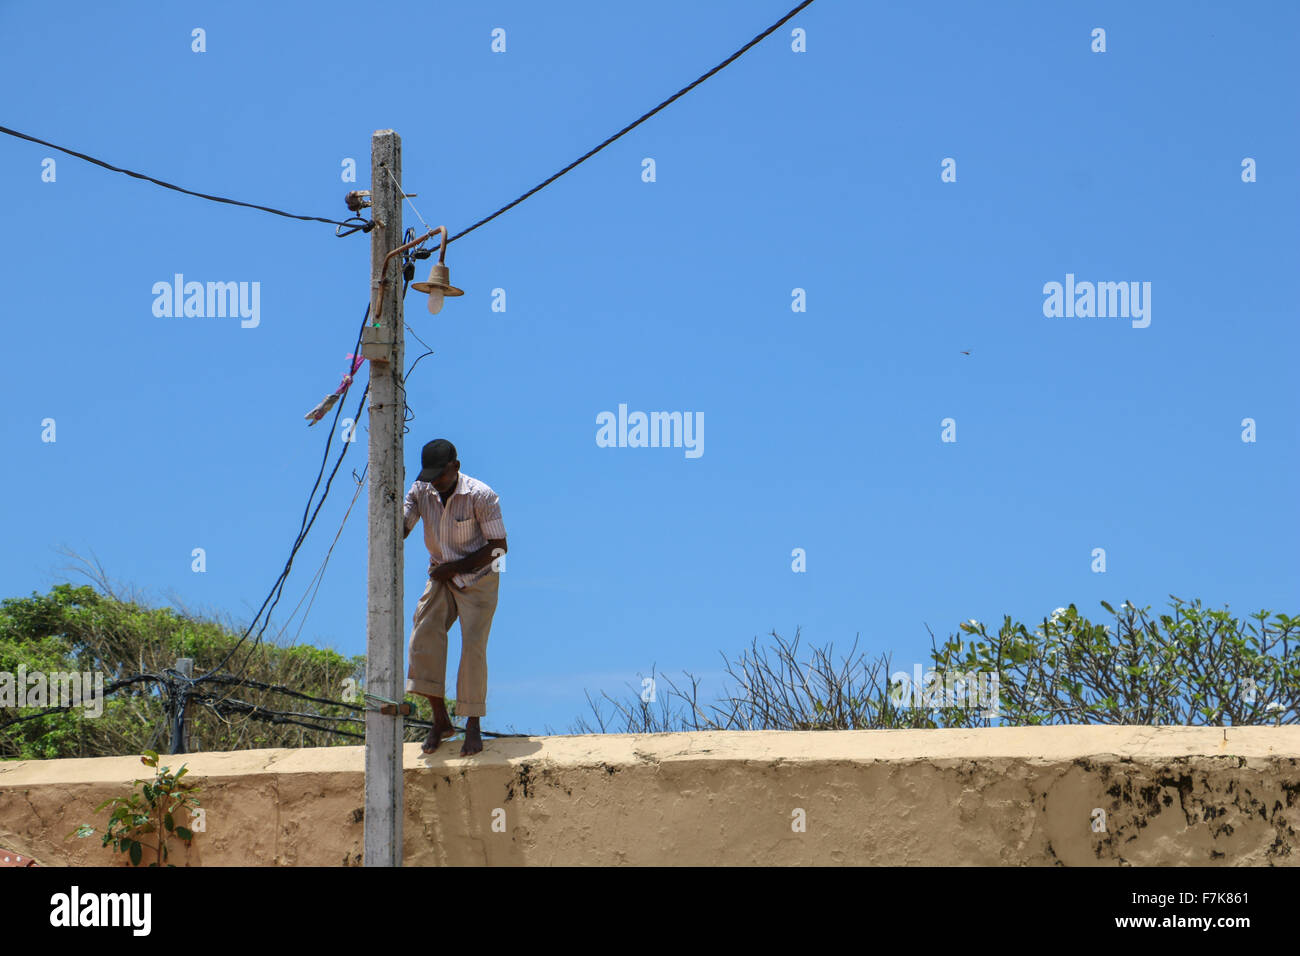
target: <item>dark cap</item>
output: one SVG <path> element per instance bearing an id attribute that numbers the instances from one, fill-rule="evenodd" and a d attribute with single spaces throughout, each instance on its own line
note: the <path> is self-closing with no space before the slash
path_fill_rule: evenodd
<path id="1" fill-rule="evenodd" d="M 416 480 L 427 482 L 431 481 L 439 475 L 451 462 L 456 460 L 457 453 L 454 445 L 445 439 L 438 439 L 428 443 L 423 447 L 421 458 L 422 469 Z"/>

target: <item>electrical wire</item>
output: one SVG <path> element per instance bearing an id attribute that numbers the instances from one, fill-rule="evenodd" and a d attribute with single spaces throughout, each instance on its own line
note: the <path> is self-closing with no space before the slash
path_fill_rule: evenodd
<path id="1" fill-rule="evenodd" d="M 773 24 L 756 36 L 725 60 L 553 175 L 506 205 L 448 239 L 448 243 L 454 242 L 513 208 L 599 152 L 732 63 L 815 1 L 804 0 Z M 357 231 L 370 231 L 374 223 L 355 218 L 343 221 L 328 218 L 290 213 L 276 208 L 194 191 L 133 170 L 117 166 L 82 152 L 59 145 L 1 125 L 0 132 L 24 140 L 42 145 L 109 170 L 151 183 L 170 190 L 214 202 L 258 210 L 287 218 L 336 225 L 336 235 L 348 235 Z M 397 189 L 427 229 L 427 224 L 407 195 L 398 184 Z M 347 233 L 339 233 L 338 228 L 349 228 Z"/>
<path id="2" fill-rule="evenodd" d="M 160 686 L 166 693 L 165 709 L 169 715 L 173 713 L 179 698 L 207 707 L 221 718 L 226 711 L 276 723 L 301 723 L 290 718 L 302 717 L 314 720 L 364 724 L 364 717 L 285 711 L 254 704 L 224 695 L 215 699 L 213 695 L 198 689 L 200 684 L 211 683 L 241 686 L 287 696 L 318 704 L 342 708 L 364 713 L 366 708 L 356 704 L 310 695 L 286 686 L 226 675 L 210 674 L 190 679 L 170 668 L 161 674 L 143 673 L 115 681 L 104 689 L 103 696 L 107 697 L 121 689 L 138 683 L 147 682 Z M 81 707 L 84 701 L 44 709 L 34 714 L 15 717 L 0 723 L 0 729 Z M 310 729 L 347 736 L 357 736 L 334 728 L 302 724 Z M 520 733 L 503 733 L 481 730 L 482 736 L 498 738 L 528 736 Z M 428 728 L 434 726 L 430 721 L 409 718 L 404 722 L 414 727 Z M 160 736 L 165 724 L 157 724 L 149 748 Z"/>
<path id="3" fill-rule="evenodd" d="M 448 239 L 448 244 L 467 235 L 483 225 L 491 221 L 538 192 L 605 148 L 630 131 L 732 63 L 811 4 L 814 0 L 804 0 L 768 28 L 756 36 L 725 60 L 689 84 L 561 170 L 506 205 Z"/>
<path id="4" fill-rule="evenodd" d="M 365 479 L 368 468 L 368 463 L 363 469 L 360 477 L 356 479 L 357 487 L 352 500 L 349 504 L 334 538 L 314 579 L 314 588 L 309 584 L 311 596 L 297 630 L 289 646 L 295 646 L 300 637 L 322 583 L 324 574 L 335 547 L 339 540 L 362 489 L 365 485 Z M 285 630 L 300 606 L 307 597 L 306 592 L 277 637 L 283 636 Z"/>
<path id="5" fill-rule="evenodd" d="M 309 496 L 298 535 L 292 547 L 285 565 L 267 597 L 243 635 L 213 670 L 220 671 L 247 639 L 265 612 L 266 620 L 262 625 L 249 655 L 243 665 L 245 669 L 270 620 L 270 614 L 278 602 L 295 557 L 327 496 L 334 477 L 352 441 L 345 442 L 314 512 L 307 518 L 329 458 L 330 446 L 334 439 L 344 404 L 341 400 L 337 405 L 334 418 L 328 433 L 320 468 Z M 354 355 L 359 354 L 365 327 L 370 311 L 369 303 L 366 308 L 353 351 Z M 361 413 L 369 387 L 369 382 L 364 389 L 353 421 L 355 428 L 361 421 Z"/>
<path id="6" fill-rule="evenodd" d="M 389 177 L 398 193 L 408 204 L 424 227 L 425 231 L 428 232 L 430 228 L 423 218 L 407 193 L 402 188 L 387 165 L 383 165 L 382 167 Z"/>
<path id="7" fill-rule="evenodd" d="M 115 681 L 108 685 L 102 692 L 105 697 L 124 687 L 147 681 L 152 682 L 165 682 L 163 678 L 150 674 L 140 674 L 130 677 Z M 12 725 L 56 713 L 60 713 L 81 705 L 80 702 L 66 705 L 47 708 L 38 713 L 12 718 L 0 724 L 0 731 Z"/>
<path id="8" fill-rule="evenodd" d="M 343 447 L 327 480 L 320 499 L 308 521 L 304 512 L 304 524 L 293 546 L 285 567 L 273 588 L 274 600 L 267 596 L 271 606 L 266 609 L 266 619 L 262 624 L 255 641 L 239 671 L 240 676 L 245 672 L 270 622 L 270 616 L 279 600 L 295 556 L 309 532 L 327 497 L 334 478 L 337 473 L 351 441 L 343 442 Z M 359 423 L 369 388 L 368 382 L 361 395 L 353 421 Z M 248 636 L 248 631 L 215 669 L 220 670 Z M 311 509 L 311 500 L 309 496 L 307 508 Z M 316 492 L 313 486 L 312 496 Z M 266 608 L 265 601 L 262 608 Z"/>
<path id="9" fill-rule="evenodd" d="M 356 224 L 327 218 L 294 214 L 270 207 L 193 191 L 132 170 L 116 166 L 91 156 L 29 135 L 0 125 L 0 132 L 21 139 L 45 146 L 113 171 L 135 178 L 147 181 L 173 191 L 215 202 L 256 209 L 287 218 L 344 226 Z"/>

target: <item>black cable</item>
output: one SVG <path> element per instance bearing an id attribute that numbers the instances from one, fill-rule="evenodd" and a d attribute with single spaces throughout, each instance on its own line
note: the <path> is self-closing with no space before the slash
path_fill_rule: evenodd
<path id="1" fill-rule="evenodd" d="M 561 170 L 508 204 L 448 239 L 449 243 L 461 238 L 522 202 L 588 159 L 736 60 L 811 4 L 814 0 L 804 0 L 784 16 L 719 64 Z M 48 147 L 107 169 L 181 193 L 210 201 L 263 211 L 287 218 L 335 225 L 337 235 L 348 235 L 359 230 L 369 232 L 374 224 L 355 217 L 345 221 L 291 213 L 271 207 L 198 192 L 128 169 L 119 167 L 87 154 L 49 142 L 1 125 L 0 133 Z M 338 228 L 347 228 L 349 232 L 339 233 Z"/>
<path id="2" fill-rule="evenodd" d="M 625 127 L 573 162 L 505 206 L 448 239 L 448 243 L 454 242 L 502 214 L 536 193 L 609 145 L 733 62 L 811 4 L 814 0 L 804 0 L 800 4 L 719 64 L 630 124 Z"/>
<path id="3" fill-rule="evenodd" d="M 55 707 L 51 707 L 34 714 L 13 718 L 0 724 L 0 731 L 15 724 L 66 711 L 82 706 L 82 702 Z M 157 675 L 147 674 L 141 674 L 114 682 L 104 689 L 103 693 L 105 697 L 123 687 L 146 681 L 167 684 L 166 679 Z"/>
<path id="4" fill-rule="evenodd" d="M 213 699 L 212 695 L 193 690 L 195 685 L 206 682 L 234 683 L 322 704 L 366 712 L 366 707 L 309 695 L 283 685 L 274 685 L 264 682 L 221 675 L 211 675 L 195 678 L 187 678 L 172 669 L 165 669 L 163 674 L 144 673 L 113 682 L 103 692 L 105 697 L 124 687 L 147 681 L 162 685 L 167 691 L 166 709 L 170 709 L 182 692 L 192 703 L 204 705 L 220 716 L 223 709 L 259 719 L 268 719 L 273 723 L 290 723 L 327 733 L 336 733 L 354 737 L 361 736 L 332 728 L 306 724 L 292 719 L 270 719 L 302 717 L 320 721 L 364 723 L 364 718 L 345 715 L 314 714 L 276 710 L 226 696 Z M 78 708 L 81 702 L 46 709 L 37 713 L 13 718 L 0 724 L 0 731 L 16 724 Z M 479 730 L 484 737 L 503 738 L 528 736 L 520 733 L 501 733 Z M 404 722 L 413 727 L 432 728 L 433 722 L 408 717 Z M 179 692 L 175 684 L 186 684 L 186 691 Z M 465 732 L 460 728 L 453 728 L 458 733 Z M 158 724 L 159 731 L 166 725 Z"/>
<path id="5" fill-rule="evenodd" d="M 334 477 L 352 441 L 345 442 L 314 512 L 308 517 L 312 502 L 328 462 L 330 447 L 334 439 L 344 403 L 339 401 L 328 433 L 321 465 L 310 493 L 298 534 L 284 567 L 267 597 L 243 635 L 212 671 L 220 671 L 245 641 L 265 612 L 267 616 L 254 644 L 254 650 L 260 641 L 270 620 L 270 614 L 278 603 L 297 552 L 301 547 L 328 493 Z M 353 355 L 359 354 L 365 327 L 371 307 L 368 303 L 357 337 Z M 361 413 L 369 386 L 368 382 L 363 391 L 354 421 L 354 428 L 361 423 Z M 251 659 L 251 653 L 245 661 L 241 674 Z"/>
<path id="6" fill-rule="evenodd" d="M 360 705 L 313 696 L 283 685 L 275 685 L 245 678 L 241 680 L 225 675 L 209 675 L 195 678 L 189 682 L 195 684 L 204 682 L 233 683 L 237 682 L 241 685 L 325 705 L 345 708 L 364 713 L 368 709 Z M 262 710 L 308 717 L 318 720 L 326 720 L 346 722 L 364 722 L 363 718 L 344 715 L 304 714 L 292 712 L 270 711 L 262 706 Z M 429 721 L 408 717 L 404 722 L 412 726 L 423 727 L 430 727 L 434 725 Z M 501 737 L 528 736 L 523 734 L 504 734 L 487 731 L 480 731 L 484 736 Z M 207 703 L 210 695 L 191 692 L 191 699 Z"/>
<path id="7" fill-rule="evenodd" d="M 325 501 L 331 486 L 349 446 L 352 442 L 343 442 L 344 445 L 327 480 L 319 501 L 309 520 L 304 516 L 305 523 L 292 549 L 284 569 L 273 588 L 274 600 L 269 595 L 267 600 L 271 602 L 254 644 L 239 670 L 238 676 L 242 676 L 250 663 L 258 645 L 261 641 L 266 629 L 270 624 L 270 616 L 282 595 L 284 584 L 291 569 L 293 560 L 311 528 Z M 359 423 L 369 388 L 368 382 L 362 392 L 354 419 L 354 423 Z M 229 659 L 248 636 L 247 632 L 215 669 L 219 670 Z M 309 497 L 307 508 L 311 509 L 311 501 Z M 319 484 L 319 475 L 316 483 Z M 263 607 L 267 607 L 265 601 Z M 253 625 L 250 625 L 250 633 Z"/>
<path id="8" fill-rule="evenodd" d="M 359 711 L 364 711 L 364 707 L 358 705 L 312 696 L 295 690 L 284 685 L 274 685 L 246 678 L 238 682 L 243 686 L 247 686 L 257 689 L 283 694 L 316 703 L 353 709 Z M 238 681 L 234 676 L 210 674 L 210 675 L 194 678 L 192 683 L 196 684 L 208 682 L 219 683 L 232 683 Z"/>
<path id="9" fill-rule="evenodd" d="M 405 384 L 407 377 L 421 359 L 434 353 L 418 335 L 406 325 L 407 330 L 428 350 L 416 358 L 406 372 L 395 379 L 394 384 L 400 391 L 400 398 L 403 405 L 403 428 L 402 432 L 404 436 L 410 432 L 409 423 L 415 419 L 415 413 L 406 400 L 406 391 Z M 405 277 L 408 273 L 407 269 L 403 268 L 404 281 L 400 300 L 404 302 L 411 280 Z M 413 235 L 413 230 L 407 229 L 408 235 Z M 409 267 L 410 261 L 409 256 L 406 261 Z"/>
<path id="10" fill-rule="evenodd" d="M 228 703 L 269 713 L 320 720 L 365 724 L 364 718 L 347 715 L 310 714 L 298 712 L 281 711 L 227 697 L 212 700 L 210 695 L 192 692 L 188 695 L 191 700 L 208 705 Z M 358 705 L 308 695 L 283 685 L 273 685 L 243 678 L 240 685 L 264 690 L 322 704 L 366 712 L 367 708 Z M 403 723 L 411 726 L 429 728 L 435 726 L 432 722 L 416 718 L 407 717 Z M 234 678 L 222 676 L 193 678 L 192 684 L 207 681 L 233 682 Z M 510 737 L 522 737 L 528 735 L 515 733 L 509 734 L 480 730 L 481 735 L 497 738 Z M 329 732 L 343 732 L 325 728 L 314 728 Z M 460 734 L 464 729 L 452 727 Z"/>
<path id="11" fill-rule="evenodd" d="M 405 382 L 420 360 L 436 352 L 411 328 L 409 324 L 404 322 L 405 329 L 427 350 L 417 357 L 408 369 L 395 383 L 401 391 L 401 397 L 404 408 L 403 436 L 410 433 L 409 425 L 416 417 L 414 411 L 406 400 Z M 404 283 L 401 297 L 404 302 L 410 283 L 414 276 L 414 264 L 417 259 L 429 258 L 433 251 L 416 247 L 404 254 L 403 271 Z M 408 228 L 403 235 L 403 244 L 415 239 L 415 229 Z"/>
<path id="12" fill-rule="evenodd" d="M 201 702 L 219 716 L 224 716 L 223 712 L 235 713 L 274 724 L 291 724 L 328 734 L 334 734 L 364 740 L 364 735 L 328 727 L 324 727 L 299 720 L 276 711 L 270 711 L 248 703 L 231 699 L 225 699 L 214 702 L 205 700 Z"/>
<path id="13" fill-rule="evenodd" d="M 369 232 L 369 224 L 359 227 L 357 220 L 341 221 L 320 217 L 294 214 L 270 207 L 197 192 L 127 169 L 115 166 L 92 156 L 48 142 L 6 127 L 0 126 L 0 133 L 6 134 L 51 148 L 110 170 L 153 183 L 162 187 L 188 195 L 216 202 L 260 210 L 288 218 L 333 224 L 339 227 L 354 227 L 351 231 L 362 229 Z"/>

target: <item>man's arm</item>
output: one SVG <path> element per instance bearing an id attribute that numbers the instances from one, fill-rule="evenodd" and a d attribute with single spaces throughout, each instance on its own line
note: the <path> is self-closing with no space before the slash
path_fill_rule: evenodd
<path id="1" fill-rule="evenodd" d="M 413 485 L 406 495 L 404 503 L 404 530 L 403 541 L 407 538 L 421 517 L 418 504 Z"/>

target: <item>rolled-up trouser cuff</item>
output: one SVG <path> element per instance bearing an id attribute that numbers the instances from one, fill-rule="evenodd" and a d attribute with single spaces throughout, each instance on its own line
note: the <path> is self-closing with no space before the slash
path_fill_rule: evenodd
<path id="1" fill-rule="evenodd" d="M 461 717 L 481 717 L 486 715 L 485 702 L 476 703 L 464 701 L 458 698 L 454 703 L 456 716 Z"/>
<path id="2" fill-rule="evenodd" d="M 443 684 L 427 680 L 413 679 L 408 678 L 406 681 L 406 691 L 437 697 L 445 697 L 445 685 Z"/>

